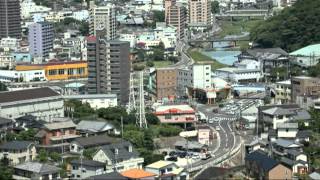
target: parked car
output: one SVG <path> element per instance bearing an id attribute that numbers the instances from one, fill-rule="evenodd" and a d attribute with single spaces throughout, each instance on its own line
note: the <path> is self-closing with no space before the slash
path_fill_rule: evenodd
<path id="1" fill-rule="evenodd" d="M 169 161 L 177 161 L 177 157 L 173 157 L 175 156 L 171 157 L 170 157 L 165 160 Z"/>
<path id="2" fill-rule="evenodd" d="M 202 155 L 200 156 L 202 160 L 206 160 L 212 157 L 211 154 L 207 153 L 202 153 L 204 154 L 200 154 Z"/>

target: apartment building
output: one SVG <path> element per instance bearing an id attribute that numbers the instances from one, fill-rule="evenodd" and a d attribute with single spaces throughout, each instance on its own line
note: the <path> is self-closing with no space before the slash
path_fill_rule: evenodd
<path id="1" fill-rule="evenodd" d="M 299 97 L 305 97 L 305 98 L 313 96 L 314 97 L 319 97 L 320 95 L 320 79 L 318 78 L 309 77 L 305 76 L 295 76 L 297 77 L 292 77 L 291 82 L 292 91 L 291 96 L 291 100 L 292 102 L 296 102 L 297 101 Z"/>
<path id="2" fill-rule="evenodd" d="M 95 36 L 97 35 L 97 31 L 101 30 L 105 30 L 107 40 L 112 40 L 116 38 L 116 18 L 115 9 L 113 6 L 109 5 L 105 6 L 98 6 L 100 7 L 95 6 L 90 9 L 90 34 Z"/>
<path id="3" fill-rule="evenodd" d="M 186 9 L 183 7 L 176 4 L 175 0 L 166 0 L 165 3 L 165 20 L 167 25 L 170 25 L 177 28 L 178 39 L 180 40 L 184 38 L 185 37 L 185 33 L 184 33 L 186 25 Z"/>
<path id="4" fill-rule="evenodd" d="M 3 38 L 8 37 L 17 38 L 21 38 L 21 32 L 22 32 L 21 28 L 21 24 L 20 5 L 20 0 L 0 0 L 0 39 Z"/>
<path id="5" fill-rule="evenodd" d="M 275 83 L 275 103 L 280 104 L 286 104 L 290 102 L 291 102 L 291 82 L 290 80 L 286 80 L 284 81 L 280 81 Z"/>
<path id="6" fill-rule="evenodd" d="M 212 24 L 211 9 L 211 1 L 209 0 L 189 0 L 189 25 L 194 26 L 201 26 L 206 25 L 204 26 L 209 26 Z"/>
<path id="7" fill-rule="evenodd" d="M 94 36 L 87 37 L 88 73 L 89 71 L 88 80 L 88 92 L 91 94 L 117 94 L 119 102 L 122 104 L 128 103 L 129 91 L 129 83 L 131 64 L 129 58 L 129 53 L 130 43 L 121 41 L 109 41 L 104 38 L 98 38 Z"/>
<path id="8" fill-rule="evenodd" d="M 30 52 L 33 56 L 44 57 L 48 57 L 49 53 L 53 48 L 54 35 L 54 31 L 53 24 L 48 22 L 37 22 L 39 23 L 34 23 L 30 25 L 29 24 L 28 30 L 29 28 L 28 40 L 29 44 Z"/>

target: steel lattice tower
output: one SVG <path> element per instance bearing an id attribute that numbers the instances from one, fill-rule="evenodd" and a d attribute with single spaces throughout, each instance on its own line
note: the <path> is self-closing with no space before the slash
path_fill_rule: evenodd
<path id="1" fill-rule="evenodd" d="M 134 77 L 135 73 L 133 72 L 131 72 L 130 75 L 130 83 L 129 92 L 130 90 L 129 97 L 129 102 L 127 110 L 128 113 L 130 113 L 136 110 L 136 105 L 135 88 Z"/>
<path id="2" fill-rule="evenodd" d="M 137 109 L 136 114 L 136 123 L 138 127 L 143 128 L 147 128 L 147 122 L 145 116 L 145 108 L 144 91 L 144 82 L 143 71 L 140 71 L 139 73 L 138 82 L 139 80 L 138 93 L 138 97 L 137 95 L 138 101 L 136 101 L 136 105 Z"/>

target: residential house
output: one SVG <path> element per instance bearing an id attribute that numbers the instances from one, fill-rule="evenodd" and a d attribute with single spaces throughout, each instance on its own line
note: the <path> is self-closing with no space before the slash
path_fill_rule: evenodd
<path id="1" fill-rule="evenodd" d="M 123 176 L 133 180 L 133 179 L 146 180 L 154 180 L 156 175 L 156 174 L 146 171 L 142 169 L 132 169 L 124 171 L 120 174 Z"/>
<path id="2" fill-rule="evenodd" d="M 178 180 L 189 179 L 189 175 L 187 171 L 183 168 L 179 167 L 178 165 L 173 162 L 160 160 L 160 161 L 155 162 L 146 166 L 145 169 L 147 171 L 156 174 L 156 178 L 162 179 L 165 178 L 176 179 Z"/>
<path id="3" fill-rule="evenodd" d="M 43 126 L 46 122 L 37 118 L 36 116 L 30 115 L 24 115 L 26 116 L 22 116 L 15 119 L 15 124 L 14 126 L 15 130 L 22 130 L 35 129 L 39 129 L 43 127 Z"/>
<path id="4" fill-rule="evenodd" d="M 101 162 L 90 160 L 82 159 L 84 160 L 80 160 L 76 159 L 78 160 L 73 160 L 70 162 L 71 170 L 71 178 L 74 179 L 82 179 L 87 178 L 91 176 L 100 175 L 104 173 L 105 169 L 105 164 Z"/>
<path id="5" fill-rule="evenodd" d="M 245 158 L 245 162 L 246 170 L 249 176 L 258 179 L 292 179 L 292 170 L 284 165 L 278 162 L 274 159 L 270 157 L 262 151 L 258 150 L 251 153 L 247 154 Z"/>
<path id="6" fill-rule="evenodd" d="M 60 179 L 60 168 L 58 168 L 55 166 L 50 165 L 37 162 L 26 162 L 26 163 L 18 165 L 14 167 L 13 179 L 18 180 L 25 179 L 44 180 L 44 179 L 51 180 Z"/>
<path id="7" fill-rule="evenodd" d="M 308 167 L 309 167 L 307 159 L 307 155 L 300 151 L 293 149 L 288 149 L 290 150 L 286 150 L 286 155 L 283 157 L 281 157 L 281 162 L 286 165 L 287 165 L 287 167 L 291 168 L 293 173 L 296 174 L 305 174 L 307 173 L 309 169 Z"/>
<path id="8" fill-rule="evenodd" d="M 11 142 L 6 142 L 0 145 L 0 159 L 5 158 L 6 158 L 9 160 L 9 164 L 11 165 L 15 165 L 26 162 L 34 160 L 36 157 L 37 153 L 34 142 L 29 141 L 9 141 Z"/>
<path id="9" fill-rule="evenodd" d="M 76 130 L 76 124 L 75 124 L 70 120 L 66 120 L 68 121 L 53 122 L 44 124 L 44 127 L 34 136 L 39 140 L 40 146 L 41 146 L 45 148 L 49 148 L 65 146 L 68 148 L 69 146 L 69 142 L 70 142 L 76 138 L 80 137 L 80 135 L 77 135 Z"/>
<path id="10" fill-rule="evenodd" d="M 97 135 L 99 136 L 95 136 L 83 137 L 77 138 L 70 143 L 70 152 L 75 153 L 81 153 L 83 150 L 91 148 L 98 148 L 98 147 L 114 143 L 119 141 L 119 139 L 118 138 L 114 138 L 104 135 Z"/>
<path id="11" fill-rule="evenodd" d="M 108 173 L 114 171 L 114 167 L 118 172 L 121 172 L 130 169 L 136 168 L 141 169 L 143 164 L 144 160 L 143 158 L 139 157 L 139 153 L 135 150 L 130 142 L 126 141 L 122 141 L 120 142 L 119 142 L 108 145 L 103 146 L 99 148 L 97 152 L 93 155 L 93 160 L 102 162 L 106 164 L 106 172 Z"/>
<path id="12" fill-rule="evenodd" d="M 111 133 L 116 133 L 113 131 L 116 131 L 114 127 L 111 123 L 104 121 L 100 121 L 82 120 L 77 124 L 76 129 L 82 136 L 97 135 L 106 133 L 110 134 Z"/>
<path id="13" fill-rule="evenodd" d="M 9 129 L 13 128 L 13 120 L 11 119 L 0 117 L 0 139 L 2 139 L 5 135 Z"/>
<path id="14" fill-rule="evenodd" d="M 268 143 L 266 141 L 259 139 L 255 139 L 249 143 L 245 144 L 245 147 L 246 153 L 250 153 L 260 149 L 260 150 L 265 151 L 268 147 L 267 148 Z"/>
<path id="15" fill-rule="evenodd" d="M 281 139 L 277 139 L 276 141 L 271 144 L 272 148 L 272 151 L 275 155 L 282 156 L 286 155 L 288 150 L 294 150 L 301 151 L 301 150 L 303 146 L 302 144 L 298 143 L 293 140 Z"/>
<path id="16" fill-rule="evenodd" d="M 262 75 L 262 77 L 270 77 L 275 69 L 280 68 L 284 68 L 288 69 L 290 65 L 289 56 L 289 54 L 282 49 L 280 48 L 263 48 L 265 49 L 260 48 L 256 48 L 254 49 L 249 49 L 244 52 L 241 53 L 238 57 L 239 62 L 243 61 L 244 60 L 252 60 L 259 61 L 260 63 L 260 68 Z"/>

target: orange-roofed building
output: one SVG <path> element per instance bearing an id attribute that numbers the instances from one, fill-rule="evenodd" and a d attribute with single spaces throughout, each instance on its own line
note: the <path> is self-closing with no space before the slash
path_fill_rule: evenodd
<path id="1" fill-rule="evenodd" d="M 158 117 L 161 123 L 193 123 L 197 121 L 197 120 L 194 109 L 188 105 L 164 105 L 162 106 L 158 106 L 156 109 L 154 114 Z"/>
<path id="2" fill-rule="evenodd" d="M 46 78 L 50 81 L 51 80 L 63 80 L 72 79 L 83 78 L 87 78 L 88 74 L 87 62 L 85 61 L 72 61 L 64 62 L 56 61 L 52 61 L 45 64 L 26 64 L 16 65 L 16 69 L 17 71 L 36 70 L 44 70 Z"/>
<path id="3" fill-rule="evenodd" d="M 131 170 L 123 171 L 121 174 L 121 175 L 130 179 L 136 179 L 147 180 L 151 180 L 155 179 L 156 174 L 149 172 L 146 171 L 142 169 L 129 169 Z"/>

